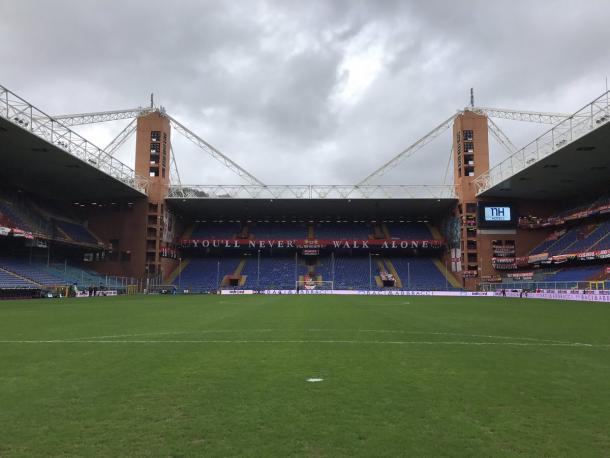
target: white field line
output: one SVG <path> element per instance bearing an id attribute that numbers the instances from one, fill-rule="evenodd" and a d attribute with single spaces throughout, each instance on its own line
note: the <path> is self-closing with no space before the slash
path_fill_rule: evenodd
<path id="1" fill-rule="evenodd" d="M 505 346 L 528 347 L 555 347 L 610 348 L 610 344 L 559 343 L 513 342 L 482 342 L 460 341 L 387 341 L 365 340 L 0 340 L 0 344 L 88 344 L 92 343 L 97 344 L 338 344 L 361 345 L 411 345 L 415 346 L 419 345 L 432 346 Z"/>
<path id="2" fill-rule="evenodd" d="M 327 329 L 315 328 L 302 330 L 298 329 L 276 329 L 267 328 L 263 329 L 242 329 L 220 330 L 205 330 L 177 331 L 146 333 L 130 334 L 120 334 L 79 338 L 75 339 L 84 341 L 98 339 L 105 339 L 129 337 L 152 336 L 177 335 L 194 334 L 223 333 L 240 333 L 251 332 L 255 333 L 274 332 L 351 332 L 374 333 L 391 333 L 402 334 L 425 335 L 433 335 L 496 339 L 515 340 L 521 340 L 545 343 L 553 343 L 569 345 L 581 343 L 547 339 L 543 339 L 528 337 L 506 336 L 455 333 L 447 332 L 437 332 L 417 331 L 395 330 L 353 329 Z"/>

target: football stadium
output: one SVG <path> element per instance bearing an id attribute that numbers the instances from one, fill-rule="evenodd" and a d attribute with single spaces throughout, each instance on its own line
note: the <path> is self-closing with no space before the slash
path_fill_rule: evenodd
<path id="1" fill-rule="evenodd" d="M 579 108 L 556 112 L 478 106 L 470 88 L 470 103 L 432 125 L 398 154 L 380 159 L 377 167 L 352 184 L 276 184 L 258 177 L 169 106 L 150 105 L 50 114 L 44 100 L 0 83 L 0 456 L 327 457 L 474 456 L 610 456 L 610 115 L 610 91 L 579 101 Z M 407 180 L 388 184 L 385 175 L 411 161 L 428 143 L 447 141 L 448 163 L 428 165 L 445 173 L 443 184 L 414 184 Z M 220 164 L 235 176 L 233 184 L 182 182 L 187 168 L 206 167 L 206 163 Z M 539 129 L 523 146 L 516 147 L 503 127 L 507 122 Z M 120 125 L 107 146 L 100 146 L 80 129 Z M 201 153 L 198 163 L 179 161 L 173 153 L 179 138 Z M 502 150 L 502 161 L 491 161 L 491 149 Z M 118 158 L 128 146 L 133 162 Z"/>

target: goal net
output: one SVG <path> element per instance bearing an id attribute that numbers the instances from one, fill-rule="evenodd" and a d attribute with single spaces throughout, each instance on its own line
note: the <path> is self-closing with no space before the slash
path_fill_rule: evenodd
<path id="1" fill-rule="evenodd" d="M 305 280 L 296 281 L 295 289 L 300 291 L 315 290 L 333 290 L 333 281 Z"/>

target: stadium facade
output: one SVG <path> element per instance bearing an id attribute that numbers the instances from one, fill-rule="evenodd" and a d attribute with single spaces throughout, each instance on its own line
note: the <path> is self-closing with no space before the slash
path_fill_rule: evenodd
<path id="1" fill-rule="evenodd" d="M 445 290 L 455 289 L 506 288 L 517 285 L 564 284 L 567 289 L 584 282 L 593 289 L 610 278 L 610 152 L 610 106 L 607 93 L 570 115 L 466 107 L 355 186 L 266 185 L 174 119 L 161 107 L 51 117 L 0 85 L 0 150 L 3 166 L 0 173 L 0 289 L 5 297 L 27 296 L 45 288 L 70 286 L 122 290 L 170 284 L 192 292 L 215 290 L 220 287 L 249 289 L 298 288 Z M 375 179 L 446 129 L 452 129 L 453 186 L 388 185 L 374 184 Z M 178 181 L 171 144 L 174 133 L 183 134 L 211 156 L 236 172 L 246 184 L 185 186 Z M 551 129 L 518 151 L 493 122 L 492 117 L 548 123 Z M 107 148 L 98 148 L 74 132 L 73 125 L 126 118 L 134 119 Z M 114 158 L 113 154 L 131 133 L 136 136 L 134 169 Z M 490 133 L 509 150 L 509 158 L 490 169 L 489 150 Z"/>

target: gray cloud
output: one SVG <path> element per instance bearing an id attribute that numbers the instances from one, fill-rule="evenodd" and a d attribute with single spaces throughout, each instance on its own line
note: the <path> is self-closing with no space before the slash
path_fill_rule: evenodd
<path id="1" fill-rule="evenodd" d="M 354 1 L 249 1 L 213 2 L 185 1 L 170 3 L 158 1 L 96 2 L 61 1 L 45 2 L 0 0 L 0 58 L 3 63 L 0 82 L 49 113 L 111 110 L 146 104 L 150 92 L 177 118 L 267 183 L 355 183 L 468 102 L 468 88 L 475 86 L 477 102 L 482 105 L 553 111 L 574 111 L 602 92 L 604 77 L 610 73 L 609 30 L 606 24 L 610 6 L 606 1 L 573 2 L 561 1 L 450 2 Z M 445 134 L 380 181 L 390 183 L 441 183 L 451 141 Z M 201 154 L 189 142 L 175 138 L 174 146 L 184 180 L 193 183 L 236 183 L 239 179 Z M 518 146 L 542 132 L 540 128 L 498 121 Z M 121 123 L 81 128 L 88 138 L 103 146 L 121 129 Z M 131 164 L 133 153 L 127 146 L 119 156 Z M 492 157 L 495 162 L 505 156 L 492 142 Z"/>

